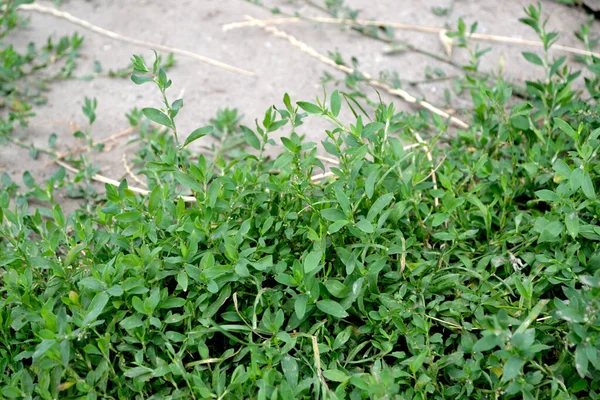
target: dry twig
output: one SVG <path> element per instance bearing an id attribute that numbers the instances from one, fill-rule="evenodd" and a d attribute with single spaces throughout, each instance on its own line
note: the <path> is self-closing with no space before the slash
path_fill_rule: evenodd
<path id="1" fill-rule="evenodd" d="M 311 176 L 311 181 L 316 183 L 328 177 L 335 176 L 335 174 L 331 171 L 327 171 L 321 174 L 318 174 Z"/>
<path id="2" fill-rule="evenodd" d="M 402 89 L 395 89 L 383 82 L 376 80 L 370 75 L 366 73 L 362 73 L 363 76 L 370 85 L 383 89 L 389 93 L 398 96 L 408 103 L 415 104 L 430 111 L 448 120 L 456 126 L 463 129 L 468 129 L 469 125 L 463 121 L 441 110 L 427 102 L 418 99 L 413 95 Z M 319 53 L 311 47 L 292 36 L 274 27 L 262 23 L 262 21 L 246 16 L 250 21 L 254 21 L 262 28 L 273 35 L 287 40 L 295 47 L 326 64 L 347 74 L 351 74 L 355 71 L 345 65 L 339 65 L 329 58 Z"/>
<path id="3" fill-rule="evenodd" d="M 122 153 L 122 162 L 127 174 L 135 181 L 139 184 L 147 188 L 148 187 L 146 183 L 141 180 L 132 170 L 127 159 L 126 153 Z"/>
<path id="4" fill-rule="evenodd" d="M 255 20 L 230 23 L 223 26 L 224 31 L 246 27 L 253 27 L 257 26 L 287 24 L 307 21 L 332 24 L 386 27 L 402 30 L 442 35 L 446 34 L 447 30 L 433 27 L 382 21 L 373 21 L 357 19 L 343 19 L 323 17 L 294 17 L 292 18 L 280 18 L 265 20 Z M 533 47 L 543 47 L 543 43 L 538 41 L 515 38 L 499 35 L 476 33 L 468 35 L 470 39 L 503 43 L 507 43 Z M 570 53 L 589 56 L 600 57 L 600 53 L 593 52 L 577 48 L 555 44 L 550 48 Z"/>
<path id="5" fill-rule="evenodd" d="M 90 146 L 81 146 L 71 151 L 57 154 L 57 157 L 45 163 L 43 167 L 45 168 L 54 163 L 67 157 L 81 153 L 90 151 Z M 137 128 L 131 127 L 105 138 L 93 143 L 92 146 L 93 147 L 100 144 L 104 144 L 111 141 L 115 141 L 121 137 L 133 132 Z"/>
<path id="6" fill-rule="evenodd" d="M 120 182 L 109 178 L 99 174 L 95 174 L 91 179 L 97 182 L 108 184 L 112 185 L 117 187 L 120 186 Z M 59 160 L 55 163 L 62 167 L 71 172 L 76 174 L 80 172 L 79 170 L 69 164 Z M 143 195 L 147 195 L 151 192 L 149 190 L 138 188 L 139 187 L 127 186 L 132 191 Z M 178 196 L 185 202 L 196 202 L 196 198 L 192 196 Z"/>
<path id="7" fill-rule="evenodd" d="M 417 141 L 422 145 L 423 145 L 426 150 L 426 156 L 429 161 L 433 164 L 433 158 L 428 145 L 422 138 L 418 132 L 414 132 L 414 135 Z M 437 190 L 438 188 L 437 184 L 437 180 L 435 172 L 438 168 L 433 168 L 431 174 L 434 189 Z M 439 200 L 436 196 L 434 199 L 434 203 L 435 207 L 439 207 Z"/>
<path id="8" fill-rule="evenodd" d="M 47 14 L 66 20 L 98 34 L 120 41 L 156 50 L 177 54 L 195 59 L 208 64 L 247 76 L 256 76 L 254 73 L 198 54 L 190 51 L 184 50 L 125 36 L 96 26 L 82 19 L 76 17 L 66 12 L 60 11 L 53 8 L 42 6 L 38 4 L 23 4 L 18 7 L 17 10 L 32 11 Z"/>

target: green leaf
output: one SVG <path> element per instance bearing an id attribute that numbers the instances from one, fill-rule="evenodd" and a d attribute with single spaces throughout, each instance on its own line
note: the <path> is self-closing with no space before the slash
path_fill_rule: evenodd
<path id="1" fill-rule="evenodd" d="M 123 329 L 130 330 L 139 327 L 144 326 L 144 322 L 142 320 L 139 315 L 133 315 L 131 316 L 126 318 L 122 320 L 119 324 Z"/>
<path id="2" fill-rule="evenodd" d="M 584 194 L 588 199 L 593 200 L 597 197 L 596 196 L 593 184 L 589 174 L 585 173 L 587 174 L 584 174 L 583 179 L 581 183 L 581 187 Z"/>
<path id="3" fill-rule="evenodd" d="M 117 297 L 121 296 L 124 292 L 121 286 L 119 285 L 114 285 L 107 289 L 107 293 L 111 295 L 112 296 Z"/>
<path id="4" fill-rule="evenodd" d="M 420 369 L 424 362 L 428 353 L 428 349 L 424 350 L 418 355 L 413 359 L 409 365 L 410 371 L 414 374 Z"/>
<path id="5" fill-rule="evenodd" d="M 347 381 L 350 377 L 347 374 L 340 370 L 334 369 L 323 370 L 322 373 L 323 375 L 327 380 L 335 382 L 343 382 Z"/>
<path id="6" fill-rule="evenodd" d="M 174 178 L 183 186 L 192 190 L 196 192 L 203 192 L 204 190 L 203 186 L 195 179 L 190 175 L 178 170 L 173 172 Z"/>
<path id="7" fill-rule="evenodd" d="M 546 225 L 540 234 L 539 239 L 538 239 L 540 243 L 549 242 L 555 241 L 564 230 L 564 225 L 559 221 L 552 221 Z"/>
<path id="8" fill-rule="evenodd" d="M 314 251 L 312 252 L 311 252 L 305 257 L 303 262 L 304 272 L 308 274 L 309 273 L 313 272 L 321 263 L 322 253 L 319 251 Z"/>
<path id="9" fill-rule="evenodd" d="M 23 174 L 23 181 L 28 188 L 34 188 L 36 185 L 35 181 L 33 177 L 29 171 L 25 171 Z"/>
<path id="10" fill-rule="evenodd" d="M 287 381 L 292 387 L 296 387 L 298 383 L 299 371 L 297 362 L 294 358 L 287 354 L 281 359 L 281 365 L 283 373 Z"/>
<path id="11" fill-rule="evenodd" d="M 195 130 L 188 136 L 183 145 L 182 148 L 184 148 L 191 143 L 196 140 L 213 132 L 213 127 L 211 126 L 204 126 L 206 127 L 202 127 Z"/>
<path id="12" fill-rule="evenodd" d="M 142 114 L 152 121 L 156 123 L 167 127 L 173 129 L 171 122 L 169 118 L 166 114 L 159 110 L 154 108 L 142 108 Z"/>
<path id="13" fill-rule="evenodd" d="M 562 160 L 561 159 L 557 159 L 554 164 L 553 167 L 554 171 L 555 171 L 564 178 L 569 178 L 571 175 L 572 171 L 570 167 Z"/>
<path id="14" fill-rule="evenodd" d="M 146 163 L 146 168 L 151 171 L 159 173 L 160 172 L 172 172 L 177 170 L 177 168 L 173 165 L 167 163 L 161 162 L 156 162 L 152 161 Z"/>
<path id="15" fill-rule="evenodd" d="M 387 193 L 378 198 L 373 204 L 369 210 L 367 216 L 367 220 L 370 222 L 374 222 L 374 220 L 379 214 L 384 209 L 389 205 L 394 198 L 394 193 Z"/>
<path id="16" fill-rule="evenodd" d="M 535 192 L 536 196 L 542 200 L 544 201 L 553 203 L 558 201 L 559 199 L 558 195 L 553 191 L 548 190 L 544 189 L 545 190 L 540 190 Z"/>
<path id="17" fill-rule="evenodd" d="M 437 232 L 432 235 L 435 238 L 439 240 L 446 241 L 456 240 L 456 235 L 452 233 L 446 232 L 448 231 L 444 231 L 442 232 Z"/>
<path id="18" fill-rule="evenodd" d="M 287 152 L 279 155 L 272 166 L 276 169 L 280 169 L 285 167 L 289 167 L 290 164 L 294 158 L 294 154 L 289 152 Z"/>
<path id="19" fill-rule="evenodd" d="M 56 223 L 59 227 L 64 228 L 65 226 L 65 218 L 62 210 L 59 204 L 56 204 L 53 209 L 53 216 Z"/>
<path id="20" fill-rule="evenodd" d="M 506 362 L 503 369 L 503 377 L 502 375 L 503 382 L 508 382 L 516 377 L 520 374 L 523 362 L 521 358 L 517 356 L 511 356 Z"/>
<path id="21" fill-rule="evenodd" d="M 432 219 L 432 227 L 436 227 L 441 225 L 449 219 L 449 218 L 448 214 L 444 213 L 435 213 Z"/>
<path id="22" fill-rule="evenodd" d="M 187 291 L 188 285 L 188 277 L 187 273 L 183 270 L 176 275 L 176 280 L 178 284 L 179 287 L 185 292 Z"/>
<path id="23" fill-rule="evenodd" d="M 557 221 L 552 221 L 554 222 L 549 223 L 544 230 L 551 234 L 552 236 L 556 237 L 560 235 L 563 231 L 563 226 L 561 222 Z"/>
<path id="24" fill-rule="evenodd" d="M 589 362 L 586 350 L 587 345 L 583 344 L 578 344 L 575 350 L 575 363 L 576 369 L 580 377 L 584 378 L 588 371 L 588 364 Z"/>
<path id="25" fill-rule="evenodd" d="M 287 110 L 291 113 L 293 112 L 293 107 L 292 109 L 290 97 L 288 93 L 285 93 L 283 99 L 284 105 L 285 105 Z"/>
<path id="26" fill-rule="evenodd" d="M 341 107 L 341 96 L 340 96 L 338 91 L 336 90 L 332 93 L 330 101 L 330 106 L 332 114 L 336 117 L 339 115 Z"/>
<path id="27" fill-rule="evenodd" d="M 374 193 L 375 185 L 379 176 L 379 172 L 377 169 L 377 171 L 370 173 L 365 182 L 365 192 L 368 198 L 371 199 Z"/>
<path id="28" fill-rule="evenodd" d="M 588 65 L 588 69 L 592 72 L 597 75 L 600 75 L 600 64 L 591 64 L 593 65 Z"/>
<path id="29" fill-rule="evenodd" d="M 261 150 L 261 145 L 260 141 L 254 132 L 249 128 L 245 126 L 241 125 L 240 127 L 244 133 L 245 140 L 248 145 L 257 150 Z"/>
<path id="30" fill-rule="evenodd" d="M 532 309 L 526 318 L 521 324 L 515 333 L 520 334 L 525 333 L 528 328 L 543 310 L 546 306 L 549 300 L 541 299 Z"/>
<path id="31" fill-rule="evenodd" d="M 299 152 L 300 151 L 300 147 L 296 145 L 293 141 L 288 138 L 284 137 L 282 137 L 281 140 L 284 145 L 290 152 L 295 153 Z"/>
<path id="32" fill-rule="evenodd" d="M 542 60 L 537 54 L 529 52 L 523 52 L 522 54 L 526 60 L 536 65 L 543 66 L 543 62 Z"/>
<path id="33" fill-rule="evenodd" d="M 131 79 L 135 84 L 139 85 L 152 81 L 152 78 L 150 77 L 133 74 L 131 75 Z"/>
<path id="34" fill-rule="evenodd" d="M 177 99 L 172 103 L 171 108 L 168 115 L 173 119 L 177 116 L 180 110 L 183 106 L 183 99 Z"/>
<path id="35" fill-rule="evenodd" d="M 307 294 L 302 294 L 297 296 L 295 301 L 294 304 L 294 310 L 299 320 L 302 320 L 304 317 L 306 309 L 308 298 Z"/>
<path id="36" fill-rule="evenodd" d="M 349 340 L 352 333 L 352 331 L 351 327 L 349 327 L 339 333 L 336 337 L 333 344 L 333 350 L 335 350 L 343 346 Z"/>
<path id="37" fill-rule="evenodd" d="M 336 318 L 344 318 L 349 315 L 339 303 L 332 300 L 321 300 L 317 302 L 317 308 L 323 312 L 332 316 Z"/>
<path id="38" fill-rule="evenodd" d="M 87 309 L 87 313 L 82 323 L 82 326 L 85 326 L 95 321 L 97 317 L 101 314 L 109 300 L 109 295 L 105 292 L 100 292 L 95 295 Z"/>
<path id="39" fill-rule="evenodd" d="M 141 314 L 148 314 L 144 306 L 144 302 L 137 296 L 134 296 L 131 300 L 131 304 L 135 310 L 136 311 Z"/>
<path id="40" fill-rule="evenodd" d="M 360 229 L 362 231 L 366 233 L 373 233 L 374 231 L 373 225 L 367 220 L 365 219 L 363 219 L 356 223 L 356 227 Z"/>
<path id="41" fill-rule="evenodd" d="M 44 339 L 36 348 L 35 352 L 33 353 L 32 357 L 34 360 L 39 358 L 43 356 L 56 344 L 56 340 L 46 339 Z"/>
<path id="42" fill-rule="evenodd" d="M 1 393 L 7 398 L 19 398 L 24 397 L 24 396 L 23 392 L 19 389 L 12 387 L 3 387 Z"/>
<path id="43" fill-rule="evenodd" d="M 305 111 L 311 114 L 322 114 L 322 112 L 323 112 L 321 108 L 315 104 L 307 102 L 300 101 L 296 103 L 298 104 L 297 105 Z"/>
<path id="44" fill-rule="evenodd" d="M 338 298 L 342 298 L 348 295 L 349 290 L 348 289 L 343 283 L 337 280 L 334 280 L 330 279 L 325 282 L 325 286 L 329 293 Z"/>
<path id="45" fill-rule="evenodd" d="M 498 339 L 496 335 L 492 334 L 490 335 L 484 336 L 477 341 L 473 347 L 473 352 L 485 352 L 490 350 L 494 348 L 498 345 Z"/>
<path id="46" fill-rule="evenodd" d="M 131 378 L 134 378 L 139 377 L 146 374 L 151 374 L 152 370 L 149 368 L 139 366 L 141 367 L 135 367 L 124 372 L 124 376 Z"/>
<path id="47" fill-rule="evenodd" d="M 140 211 L 132 211 L 128 212 L 124 212 L 119 214 L 114 217 L 117 220 L 121 222 L 127 223 L 131 223 L 136 221 L 140 219 L 142 215 Z"/>
<path id="48" fill-rule="evenodd" d="M 145 73 L 150 72 L 149 71 L 145 64 L 143 59 L 139 56 L 137 55 L 133 55 L 131 61 L 133 68 L 134 72 L 143 73 Z"/>
<path id="49" fill-rule="evenodd" d="M 513 280 L 518 291 L 521 296 L 528 301 L 532 300 L 531 299 L 531 294 L 529 290 L 530 287 L 531 289 L 531 282 L 528 277 L 525 277 L 522 282 L 520 276 L 521 275 L 513 275 Z"/>
<path id="50" fill-rule="evenodd" d="M 566 214 L 565 223 L 567 230 L 567 232 L 574 238 L 578 237 L 579 231 L 579 217 L 576 211 Z"/>
<path id="51" fill-rule="evenodd" d="M 576 191 L 577 190 L 582 186 L 584 178 L 584 174 L 582 169 L 580 168 L 575 168 L 572 172 L 569 178 L 569 182 L 572 190 Z"/>
<path id="52" fill-rule="evenodd" d="M 349 224 L 350 222 L 346 220 L 339 220 L 333 223 L 334 224 L 329 225 L 328 230 L 331 233 L 335 233 L 337 232 L 345 226 Z"/>
<path id="53" fill-rule="evenodd" d="M 83 250 L 87 247 L 85 243 L 80 243 L 74 247 L 70 249 L 65 258 L 64 264 L 67 266 L 71 266 L 75 260 L 75 259 L 81 252 Z"/>
<path id="54" fill-rule="evenodd" d="M 345 215 L 350 216 L 352 215 L 352 210 L 350 205 L 350 201 L 347 195 L 337 186 L 336 186 L 334 190 L 336 198 L 342 210 L 345 214 Z"/>
<path id="55" fill-rule="evenodd" d="M 556 126 L 563 132 L 573 139 L 576 140 L 578 135 L 577 134 L 570 124 L 563 120 L 559 118 L 554 118 L 553 121 Z"/>
<path id="56" fill-rule="evenodd" d="M 320 212 L 322 217 L 327 220 L 333 222 L 339 221 L 342 220 L 346 220 L 346 215 L 340 210 L 336 208 L 327 208 L 329 209 L 324 209 Z"/>
<path id="57" fill-rule="evenodd" d="M 185 266 L 185 270 L 188 276 L 197 282 L 202 282 L 201 273 L 202 275 L 201 269 L 193 265 L 188 264 Z"/>

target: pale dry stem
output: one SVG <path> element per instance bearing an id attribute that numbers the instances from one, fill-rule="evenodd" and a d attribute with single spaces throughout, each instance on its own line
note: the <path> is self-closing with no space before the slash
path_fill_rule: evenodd
<path id="1" fill-rule="evenodd" d="M 57 157 L 45 163 L 43 167 L 45 168 L 60 160 L 62 160 L 67 157 L 81 153 L 90 151 L 90 146 L 81 146 L 73 150 L 63 153 L 59 153 Z M 100 144 L 105 144 L 112 141 L 115 142 L 120 138 L 134 132 L 136 128 L 131 127 L 112 135 L 108 137 L 97 141 L 92 144 L 92 148 Z"/>
<path id="2" fill-rule="evenodd" d="M 99 174 L 95 174 L 91 179 L 97 182 L 113 185 L 117 187 L 120 186 L 120 182 L 109 178 Z M 78 169 L 63 161 L 57 160 L 56 164 L 62 167 L 71 172 L 76 174 L 80 172 Z M 147 195 L 151 192 L 149 190 L 138 188 L 139 187 L 127 186 L 132 191 L 143 195 Z M 185 202 L 196 202 L 196 198 L 192 196 L 178 196 Z"/>
<path id="3" fill-rule="evenodd" d="M 160 51 L 168 52 L 195 59 L 202 62 L 233 72 L 248 76 L 255 76 L 255 73 L 236 67 L 227 64 L 193 52 L 129 37 L 94 25 L 82 19 L 78 18 L 67 12 L 57 10 L 53 8 L 42 6 L 38 4 L 23 4 L 18 7 L 17 10 L 28 11 L 33 11 L 51 15 L 58 18 L 63 19 L 80 26 L 95 33 L 123 42 L 132 44 Z"/>
<path id="4" fill-rule="evenodd" d="M 468 129 L 469 125 L 463 121 L 453 116 L 423 100 L 419 100 L 414 96 L 408 92 L 402 89 L 395 89 L 383 82 L 376 80 L 368 73 L 361 73 L 368 84 L 382 89 L 393 95 L 398 96 L 408 103 L 415 104 L 430 111 L 431 112 L 449 120 L 454 125 L 463 129 Z M 355 70 L 343 65 L 339 65 L 329 58 L 319 53 L 314 49 L 296 38 L 280 30 L 273 26 L 262 24 L 262 21 L 246 16 L 249 20 L 255 22 L 258 26 L 277 37 L 285 39 L 295 47 L 299 49 L 303 52 L 334 68 L 347 74 L 352 74 Z"/>
<path id="5" fill-rule="evenodd" d="M 142 186 L 146 187 L 147 189 L 148 185 L 144 182 L 134 173 L 129 164 L 126 153 L 122 153 L 122 160 L 124 168 L 129 177 L 135 181 Z"/>
<path id="6" fill-rule="evenodd" d="M 426 156 L 428 160 L 429 161 L 433 164 L 433 158 L 430 149 L 428 145 L 422 138 L 418 132 L 414 132 L 414 135 L 417 141 L 422 145 L 423 145 L 426 150 Z M 437 190 L 438 188 L 437 184 L 437 180 L 435 172 L 437 168 L 433 168 L 431 174 L 434 190 Z M 439 199 L 436 197 L 434 197 L 434 204 L 436 208 L 439 206 Z"/>
<path id="7" fill-rule="evenodd" d="M 441 35 L 445 35 L 446 29 L 424 26 L 383 21 L 373 21 L 357 19 L 343 19 L 323 17 L 296 17 L 292 18 L 280 18 L 264 20 L 254 20 L 230 23 L 223 26 L 223 30 L 227 31 L 234 29 L 267 25 L 277 25 L 304 22 L 315 22 L 331 24 L 387 27 L 401 30 L 426 33 Z M 468 34 L 469 39 L 514 44 L 532 47 L 544 47 L 543 42 L 509 37 L 508 36 L 477 33 Z M 600 53 L 590 51 L 563 45 L 556 44 L 551 47 L 552 49 L 580 55 L 600 57 Z"/>

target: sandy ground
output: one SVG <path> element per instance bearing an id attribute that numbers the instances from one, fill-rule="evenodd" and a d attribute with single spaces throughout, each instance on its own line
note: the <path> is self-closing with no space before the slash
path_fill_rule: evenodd
<path id="1" fill-rule="evenodd" d="M 255 72 L 257 77 L 244 76 L 180 56 L 176 56 L 177 64 L 168 75 L 175 82 L 169 93 L 172 99 L 184 90 L 184 107 L 178 117 L 178 129 L 184 133 L 207 124 L 220 107 L 237 107 L 245 116 L 243 123 L 253 125 L 254 118 L 262 118 L 267 107 L 282 104 L 283 93 L 288 92 L 293 101 L 312 100 L 323 93 L 319 80 L 325 70 L 340 79 L 343 75 L 292 47 L 289 43 L 258 28 L 246 28 L 223 32 L 222 24 L 243 20 L 245 15 L 261 18 L 274 18 L 269 11 L 241 0 L 62 0 L 61 9 L 101 27 L 124 35 L 188 50 Z M 96 141 L 128 128 L 125 113 L 136 107 L 160 106 L 157 89 L 151 85 L 137 86 L 127 79 L 97 78 L 91 81 L 73 80 L 56 83 L 47 94 L 48 104 L 37 108 L 30 127 L 16 133 L 24 140 L 45 147 L 49 135 L 56 132 L 60 151 L 76 146 L 69 124 L 51 122 L 64 119 L 85 126 L 85 119 L 81 112 L 84 95 L 98 99 L 97 121 L 92 130 Z M 359 17 L 443 28 L 447 22 L 454 27 L 459 16 L 468 23 L 479 21 L 478 32 L 535 40 L 533 31 L 518 21 L 529 1 L 455 0 L 452 14 L 439 17 L 432 12 L 432 7 L 448 7 L 452 0 L 430 0 L 419 2 L 412 0 L 349 0 L 347 5 L 362 10 Z M 324 54 L 338 50 L 348 61 L 352 56 L 360 60 L 360 69 L 376 76 L 383 70 L 395 70 L 404 80 L 423 80 L 425 66 L 439 66 L 449 73 L 456 72 L 429 57 L 409 52 L 398 55 L 384 55 L 384 44 L 338 26 L 309 23 L 300 23 L 279 27 Z M 132 54 L 141 54 L 148 60 L 153 59 L 150 49 L 123 43 L 91 32 L 51 16 L 29 13 L 31 17 L 31 25 L 5 40 L 22 48 L 29 42 L 43 43 L 48 35 L 56 37 L 77 31 L 86 37 L 81 52 L 86 58 L 79 61 L 78 76 L 91 72 L 96 59 L 105 70 L 121 68 L 127 65 Z M 496 71 L 500 63 L 504 63 L 507 76 L 517 81 L 535 78 L 539 71 L 522 59 L 521 52 L 537 50 L 516 45 L 493 44 L 494 50 L 486 56 L 481 68 Z M 587 18 L 584 13 L 548 0 L 543 2 L 544 12 L 549 18 L 549 28 L 560 32 L 560 44 L 581 47 L 573 34 Z M 32 160 L 27 151 L 14 146 L 0 147 L 0 174 L 6 172 L 18 182 L 26 169 L 41 178 L 51 175 L 56 167 L 43 168 L 44 157 Z M 108 152 L 94 155 L 93 161 L 101 167 L 102 174 L 115 179 L 123 178 L 122 153 L 131 151 L 125 141 Z M 444 47 L 436 35 L 396 30 L 397 38 L 429 51 L 443 54 Z M 291 13 L 298 12 L 305 16 L 327 16 L 302 0 L 263 0 L 265 4 Z M 429 84 L 419 88 L 420 93 L 434 103 L 441 101 L 443 89 L 439 85 Z M 317 125 L 308 124 L 300 130 L 312 141 L 323 141 L 324 135 Z M 398 99 L 388 98 L 396 103 L 399 109 L 415 110 Z M 456 51 L 452 58 L 458 62 L 466 60 L 464 52 Z M 39 2 L 53 7 L 54 2 Z"/>

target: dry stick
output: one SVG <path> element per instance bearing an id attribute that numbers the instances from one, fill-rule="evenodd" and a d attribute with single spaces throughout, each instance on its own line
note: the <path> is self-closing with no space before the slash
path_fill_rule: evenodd
<path id="1" fill-rule="evenodd" d="M 318 345 L 317 337 L 314 335 L 312 335 L 311 338 L 315 362 L 315 370 L 316 368 L 318 378 L 328 392 L 329 392 L 329 388 L 326 382 L 322 373 L 321 364 L 320 353 Z"/>
<path id="2" fill-rule="evenodd" d="M 451 327 L 455 329 L 464 329 L 462 326 L 448 321 L 431 316 L 426 314 L 427 317 L 433 320 L 446 324 Z"/>
<path id="3" fill-rule="evenodd" d="M 418 142 L 424 146 L 426 150 L 426 155 L 427 159 L 431 162 L 433 167 L 433 158 L 428 145 L 427 144 L 422 138 L 419 134 L 418 132 L 414 132 L 414 135 Z M 433 168 L 431 174 L 434 190 L 437 190 L 438 188 L 437 184 L 437 180 L 435 172 L 437 168 Z M 439 201 L 437 197 L 434 198 L 434 203 L 435 207 L 439 207 Z"/>
<path id="4" fill-rule="evenodd" d="M 241 22 L 230 23 L 223 26 L 223 30 L 230 30 L 245 27 L 293 23 L 307 21 L 333 24 L 387 27 L 394 28 L 400 30 L 412 31 L 435 34 L 444 34 L 448 31 L 446 29 L 416 25 L 381 21 L 377 21 L 330 18 L 326 17 L 305 17 L 301 18 L 296 17 L 292 18 L 280 18 L 265 20 L 256 20 Z M 508 36 L 474 33 L 467 36 L 476 40 L 516 44 L 534 47 L 544 47 L 543 42 L 507 37 Z M 590 51 L 572 47 L 555 44 L 550 48 L 576 54 L 589 56 L 600 57 L 600 53 Z"/>
<path id="5" fill-rule="evenodd" d="M 50 150 L 34 147 L 31 145 L 29 145 L 18 139 L 10 137 L 7 137 L 7 141 L 8 140 L 16 145 L 26 149 L 30 149 L 34 148 L 51 156 L 55 156 L 55 153 Z M 94 181 L 112 185 L 118 187 L 120 186 L 120 182 L 115 180 L 111 179 L 99 174 L 95 174 L 92 178 Z M 80 171 L 74 167 L 69 164 L 59 160 L 55 163 L 58 165 L 73 173 L 78 174 Z M 134 192 L 146 195 L 150 193 L 150 191 L 143 189 L 129 186 L 128 188 Z M 196 198 L 192 196 L 177 196 L 185 202 L 197 202 Z"/>
<path id="6" fill-rule="evenodd" d="M 422 182 L 423 182 L 433 175 L 442 165 L 446 158 L 446 155 L 444 155 L 441 160 L 436 167 L 432 169 L 430 173 L 425 177 L 415 184 L 415 186 Z"/>
<path id="7" fill-rule="evenodd" d="M 149 186 L 139 178 L 138 177 L 132 170 L 128 162 L 127 158 L 126 153 L 122 153 L 122 162 L 127 174 L 135 181 L 139 184 L 147 188 Z"/>
<path id="8" fill-rule="evenodd" d="M 248 76 L 255 76 L 256 74 L 252 72 L 236 67 L 221 62 L 189 51 L 171 47 L 125 36 L 99 27 L 65 12 L 52 8 L 41 6 L 37 4 L 23 4 L 18 7 L 17 10 L 33 11 L 51 15 L 68 21 L 91 31 L 110 38 L 124 42 L 161 51 L 177 54 L 195 59 L 208 64 L 234 72 Z"/>
<path id="9" fill-rule="evenodd" d="M 338 165 L 339 163 L 339 161 L 335 159 L 329 157 L 323 156 L 321 156 L 317 155 L 316 158 L 320 160 L 334 165 Z"/>
<path id="10" fill-rule="evenodd" d="M 99 174 L 95 174 L 92 178 L 94 181 L 112 185 L 118 187 L 120 186 L 120 182 L 115 180 L 111 179 Z M 71 165 L 59 160 L 56 164 L 75 174 L 79 173 L 80 171 Z M 150 192 L 149 190 L 128 186 L 131 191 L 144 195 L 148 195 Z M 185 202 L 196 202 L 196 198 L 192 196 L 177 196 Z"/>
<path id="11" fill-rule="evenodd" d="M 311 181 L 315 183 L 328 177 L 334 176 L 335 174 L 331 171 L 326 171 L 328 172 L 324 172 L 324 173 L 311 176 Z"/>
<path id="12" fill-rule="evenodd" d="M 58 154 L 56 158 L 49 161 L 45 163 L 43 167 L 45 168 L 54 163 L 67 157 L 84 152 L 90 152 L 90 146 L 81 146 L 71 151 L 63 153 Z M 131 127 L 112 135 L 108 137 L 92 143 L 92 148 L 99 144 L 103 144 L 111 141 L 115 141 L 119 138 L 135 131 L 136 127 Z"/>
<path id="13" fill-rule="evenodd" d="M 468 129 L 469 125 L 463 121 L 439 109 L 427 102 L 417 99 L 416 97 L 402 89 L 395 89 L 383 82 L 376 80 L 370 75 L 366 73 L 361 73 L 370 85 L 383 89 L 389 93 L 400 97 L 408 103 L 415 104 L 449 120 L 458 127 L 464 129 Z M 262 28 L 273 35 L 287 40 L 295 47 L 326 64 L 347 74 L 352 74 L 355 70 L 343 65 L 339 65 L 332 60 L 321 54 L 311 47 L 292 36 L 274 27 L 262 23 L 262 21 L 246 16 L 250 21 L 254 21 Z"/>

